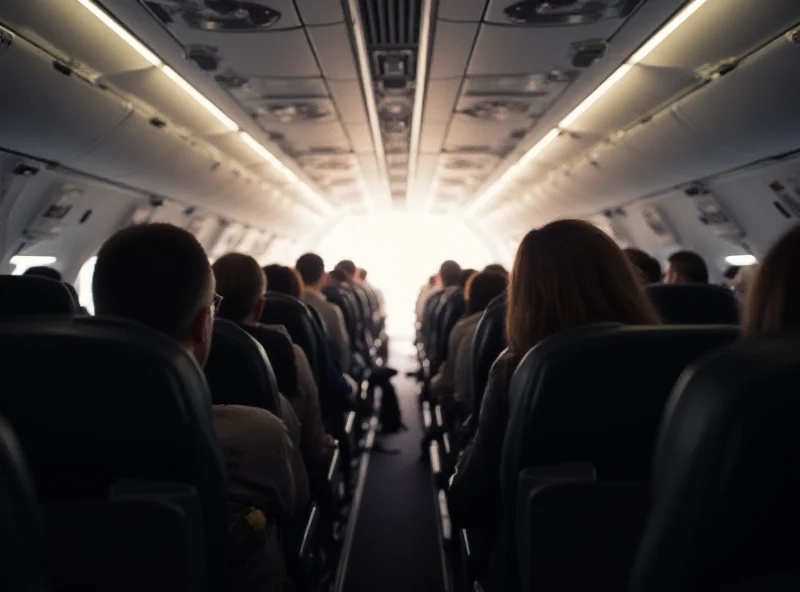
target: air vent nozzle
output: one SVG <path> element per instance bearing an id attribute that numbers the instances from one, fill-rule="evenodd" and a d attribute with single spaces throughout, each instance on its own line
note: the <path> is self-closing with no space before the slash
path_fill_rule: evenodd
<path id="1" fill-rule="evenodd" d="M 523 0 L 505 8 L 504 12 L 512 23 L 541 26 L 557 26 L 580 25 L 608 19 L 627 17 L 642 0 Z"/>

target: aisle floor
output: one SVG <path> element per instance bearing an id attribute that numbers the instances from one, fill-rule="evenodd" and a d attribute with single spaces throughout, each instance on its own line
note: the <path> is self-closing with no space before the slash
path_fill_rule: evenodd
<path id="1" fill-rule="evenodd" d="M 375 440 L 386 448 L 399 450 L 399 454 L 386 454 L 375 451 L 371 454 L 362 500 L 355 528 L 349 563 L 344 583 L 344 592 L 443 592 L 443 582 L 437 533 L 436 508 L 434 504 L 432 479 L 428 465 L 420 461 L 420 444 L 423 432 L 417 399 L 419 385 L 415 380 L 404 377 L 406 370 L 414 369 L 415 364 L 404 348 L 396 347 L 393 351 L 390 365 L 398 369 L 400 373 L 393 380 L 408 431 L 394 435 L 380 436 Z"/>

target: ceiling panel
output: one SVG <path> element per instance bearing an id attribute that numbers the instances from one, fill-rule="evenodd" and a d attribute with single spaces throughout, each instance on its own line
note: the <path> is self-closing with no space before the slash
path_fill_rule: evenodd
<path id="1" fill-rule="evenodd" d="M 234 97 L 240 101 L 247 101 L 265 98 L 297 97 L 327 97 L 327 91 L 323 79 L 317 78 L 294 79 L 250 77 L 243 78 L 241 86 L 230 86 L 229 90 Z"/>
<path id="2" fill-rule="evenodd" d="M 332 97 L 335 103 L 342 122 L 349 123 L 357 123 L 366 124 L 368 120 L 362 92 L 359 81 L 328 81 Z"/>
<path id="3" fill-rule="evenodd" d="M 486 0 L 439 0 L 438 14 L 438 18 L 457 21 L 465 21 L 478 22 L 481 18 L 486 4 Z"/>
<path id="4" fill-rule="evenodd" d="M 451 118 L 461 85 L 461 79 L 430 80 L 426 95 L 425 109 L 424 114 L 425 122 L 448 122 Z"/>
<path id="5" fill-rule="evenodd" d="M 463 114 L 457 114 L 453 119 L 446 138 L 445 147 L 446 151 L 476 150 L 483 152 L 501 153 L 507 150 L 513 143 L 510 135 L 513 130 L 513 126 L 501 124 L 495 121 L 476 119 Z"/>
<path id="6" fill-rule="evenodd" d="M 301 23 L 295 10 L 293 0 L 227 0 L 221 4 L 225 8 L 219 9 L 210 8 L 216 3 L 177 0 L 139 0 L 152 10 L 156 16 L 165 21 L 182 41 L 193 34 L 204 29 L 217 29 L 227 34 L 239 28 L 252 32 L 276 30 L 299 27 Z M 273 16 L 274 10 L 278 13 L 276 21 Z"/>
<path id="7" fill-rule="evenodd" d="M 295 4 L 300 13 L 301 18 L 306 25 L 324 25 L 343 22 L 345 18 L 342 8 L 341 2 L 326 0 L 295 0 Z"/>
<path id="8" fill-rule="evenodd" d="M 350 152 L 350 142 L 341 124 L 335 120 L 319 122 L 303 122 L 288 124 L 281 124 L 270 118 L 258 118 L 259 124 L 266 132 L 283 134 L 284 140 L 280 142 L 281 146 L 291 154 L 301 154 L 311 151 L 317 151 Z"/>
<path id="9" fill-rule="evenodd" d="M 336 80 L 345 80 L 358 81 L 359 77 L 356 69 L 347 28 L 345 23 L 322 27 L 316 27 L 309 30 L 308 34 L 321 66 L 324 76 L 329 79 Z"/>
<path id="10" fill-rule="evenodd" d="M 429 74 L 430 78 L 458 78 L 462 77 L 466 69 L 470 54 L 478 28 L 477 24 L 447 22 L 439 20 L 436 24 L 435 43 L 430 65 Z"/>

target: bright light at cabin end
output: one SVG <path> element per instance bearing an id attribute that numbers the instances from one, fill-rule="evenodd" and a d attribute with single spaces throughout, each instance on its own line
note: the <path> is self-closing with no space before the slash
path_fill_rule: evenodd
<path id="1" fill-rule="evenodd" d="M 757 260 L 755 256 L 748 254 L 743 255 L 734 255 L 726 256 L 725 259 L 726 263 L 730 265 L 741 266 L 748 266 L 756 264 Z"/>
<path id="2" fill-rule="evenodd" d="M 37 266 L 46 266 L 51 265 L 57 261 L 56 256 L 27 256 L 17 255 L 10 258 L 10 263 L 15 266 L 12 275 L 21 275 L 29 268 Z"/>

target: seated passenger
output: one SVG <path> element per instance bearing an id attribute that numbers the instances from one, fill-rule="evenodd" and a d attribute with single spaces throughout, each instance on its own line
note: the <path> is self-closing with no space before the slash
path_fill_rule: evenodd
<path id="1" fill-rule="evenodd" d="M 36 276 L 43 277 L 51 279 L 58 281 L 62 281 L 62 274 L 58 270 L 45 266 L 34 266 L 27 269 L 22 275 L 31 276 Z"/>
<path id="2" fill-rule="evenodd" d="M 643 284 L 655 284 L 661 282 L 662 278 L 662 273 L 661 266 L 658 261 L 647 253 L 639 249 L 633 248 L 626 248 L 624 251 L 636 270 Z"/>
<path id="3" fill-rule="evenodd" d="M 783 332 L 800 332 L 800 311 L 798 305 L 800 295 L 800 226 L 795 226 L 783 235 L 769 250 L 756 271 L 754 278 L 747 292 L 743 314 L 743 333 L 746 338 L 774 335 Z"/>
<path id="4" fill-rule="evenodd" d="M 326 285 L 343 286 L 348 286 L 351 282 L 350 278 L 345 272 L 340 269 L 335 269 L 327 273 L 326 281 Z"/>
<path id="5" fill-rule="evenodd" d="M 459 278 L 458 285 L 463 288 L 465 288 L 467 284 L 472 277 L 478 273 L 476 270 L 467 268 L 469 269 L 462 269 L 460 273 Z"/>
<path id="6" fill-rule="evenodd" d="M 342 260 L 335 266 L 335 270 L 338 270 L 346 274 L 348 283 L 354 283 L 357 268 L 354 262 L 350 260 Z"/>
<path id="7" fill-rule="evenodd" d="M 500 264 L 488 264 L 482 271 L 489 272 L 493 272 L 504 276 L 507 278 L 509 274 L 505 267 Z"/>
<path id="8" fill-rule="evenodd" d="M 261 343 L 271 360 L 277 378 L 288 371 L 294 373 L 293 380 L 279 380 L 279 384 L 294 384 L 295 392 L 286 392 L 283 388 L 281 393 L 289 402 L 299 420 L 301 429 L 300 446 L 307 468 L 317 467 L 325 454 L 325 444 L 331 440 L 323 432 L 318 391 L 308 359 L 300 346 L 292 344 L 292 359 L 288 368 L 272 359 L 273 344 L 263 339 L 264 335 L 250 333 Z M 266 276 L 254 258 L 241 253 L 229 253 L 218 259 L 212 267 L 216 280 L 217 292 L 223 299 L 217 315 L 243 326 L 262 326 L 258 322 L 265 304 Z"/>
<path id="9" fill-rule="evenodd" d="M 304 287 L 302 298 L 305 303 L 318 311 L 324 323 L 327 333 L 336 353 L 339 367 L 343 373 L 349 372 L 351 364 L 351 346 L 343 314 L 339 308 L 328 301 L 321 291 L 326 279 L 324 263 L 321 257 L 312 253 L 306 253 L 299 258 L 296 263 L 296 269 L 303 281 Z"/>
<path id="10" fill-rule="evenodd" d="M 474 394 L 472 388 L 472 345 L 478 324 L 489 303 L 504 292 L 507 286 L 507 277 L 497 273 L 484 271 L 473 275 L 468 282 L 465 291 L 466 309 L 465 316 L 454 325 L 449 337 L 448 360 L 443 363 L 439 372 L 432 382 L 432 386 L 443 399 L 451 413 L 459 423 L 463 422 L 472 411 Z"/>
<path id="11" fill-rule="evenodd" d="M 430 276 L 427 283 L 421 289 L 417 299 L 415 307 L 416 315 L 416 321 L 421 324 L 423 316 L 425 303 L 430 295 L 441 287 L 438 274 L 435 274 Z"/>
<path id="12" fill-rule="evenodd" d="M 380 318 L 383 319 L 386 317 L 385 300 L 382 290 L 367 280 L 368 271 L 360 267 L 357 271 L 356 280 L 374 293 L 378 303 L 378 313 Z"/>
<path id="13" fill-rule="evenodd" d="M 303 283 L 301 278 L 297 271 L 289 267 L 278 264 L 272 264 L 263 268 L 266 278 L 268 289 L 271 291 L 286 294 L 301 300 L 303 293 Z"/>
<path id="14" fill-rule="evenodd" d="M 492 367 L 482 402 L 476 434 L 460 459 L 448 493 L 451 518 L 457 527 L 477 529 L 484 548 L 491 548 L 500 530 L 502 519 L 502 500 L 498 473 L 509 410 L 508 390 L 515 368 L 528 351 L 542 341 L 564 330 L 602 322 L 615 322 L 633 324 L 658 324 L 659 318 L 629 260 L 611 238 L 591 224 L 580 220 L 561 220 L 531 231 L 523 239 L 517 252 L 508 290 L 506 324 L 509 347 Z M 492 561 L 491 578 L 497 590 L 502 590 L 502 571 L 495 567 L 503 563 L 495 556 Z"/>
<path id="15" fill-rule="evenodd" d="M 669 257 L 664 279 L 664 283 L 671 284 L 681 284 L 685 283 L 702 284 L 707 284 L 709 280 L 709 273 L 705 262 L 700 255 L 692 251 L 678 251 Z"/>
<path id="16" fill-rule="evenodd" d="M 142 224 L 123 229 L 107 240 L 98 253 L 92 287 L 97 314 L 132 319 L 162 332 L 178 341 L 202 367 L 210 351 L 214 315 L 220 301 L 215 292 L 214 278 L 206 253 L 191 233 L 169 224 Z M 232 591 L 281 590 L 286 572 L 280 550 L 276 521 L 287 519 L 300 510 L 290 458 L 294 451 L 286 429 L 280 419 L 265 410 L 240 406 L 213 406 L 214 423 L 226 460 L 229 483 L 228 517 L 229 523 L 227 546 Z"/>
<path id="17" fill-rule="evenodd" d="M 737 278 L 741 269 L 741 266 L 728 266 L 723 273 L 722 277 L 721 286 L 733 290 L 736 284 Z"/>

